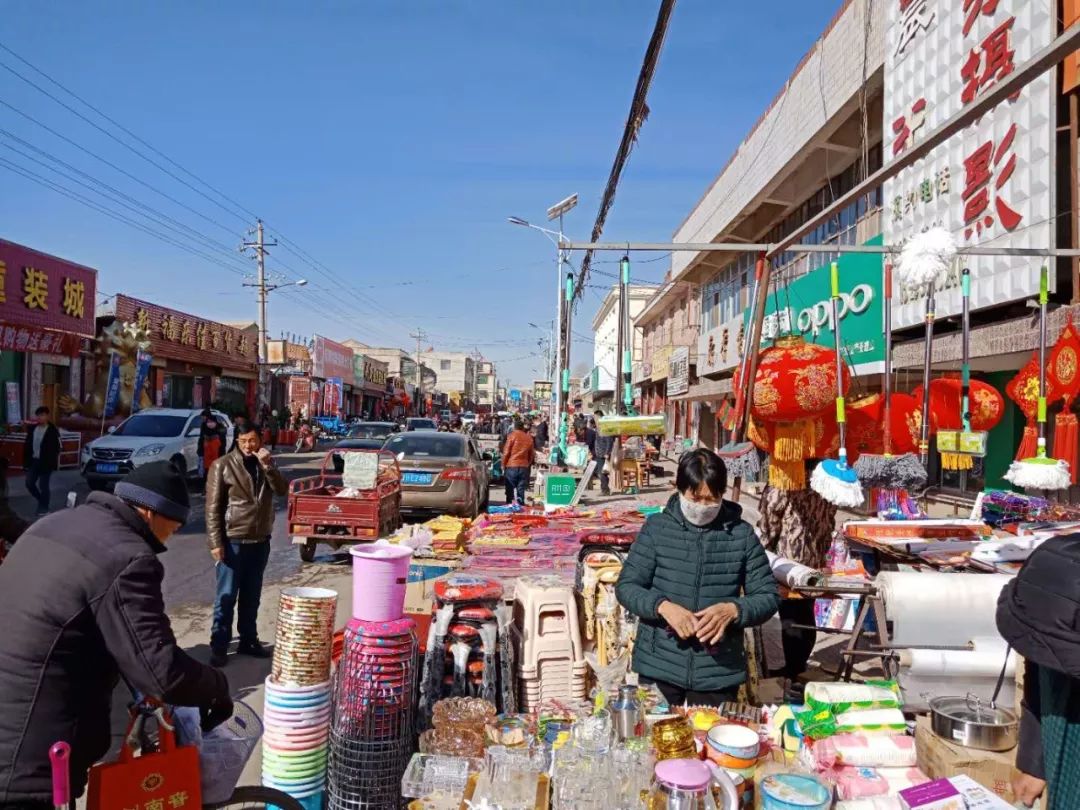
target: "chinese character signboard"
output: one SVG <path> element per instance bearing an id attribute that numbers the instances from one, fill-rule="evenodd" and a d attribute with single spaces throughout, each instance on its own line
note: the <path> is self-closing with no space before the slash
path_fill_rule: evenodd
<path id="1" fill-rule="evenodd" d="M 676 395 L 686 393 L 689 388 L 689 347 L 682 346 L 676 348 L 672 351 L 669 363 L 669 377 L 667 389 L 668 395 Z"/>
<path id="2" fill-rule="evenodd" d="M 739 363 L 743 355 L 746 331 L 746 322 L 742 313 L 700 336 L 698 340 L 698 351 L 697 368 L 699 376 L 713 374 L 735 368 Z"/>
<path id="3" fill-rule="evenodd" d="M 149 336 L 152 355 L 197 365 L 254 370 L 257 362 L 257 340 L 249 333 L 239 329 L 203 319 L 123 295 L 116 295 L 115 314 L 118 320 L 133 324 Z"/>
<path id="4" fill-rule="evenodd" d="M 0 239 L 0 320 L 3 324 L 39 330 L 46 329 L 91 337 L 94 333 L 96 289 L 96 271 L 92 269 L 41 253 Z"/>
<path id="5" fill-rule="evenodd" d="M 839 313 L 842 324 L 843 356 L 856 374 L 877 373 L 883 369 L 885 347 L 883 333 L 882 258 L 876 254 L 846 254 L 839 261 L 839 278 L 841 295 Z M 762 345 L 769 345 L 777 337 L 784 334 L 800 334 L 809 342 L 834 347 L 835 343 L 831 306 L 830 267 L 822 266 L 782 287 L 775 296 L 770 295 L 766 304 L 762 333 Z M 749 308 L 744 313 L 745 330 L 749 332 Z M 869 243 L 880 243 L 880 236 Z"/>
<path id="6" fill-rule="evenodd" d="M 1054 244 L 1054 188 L 1055 95 L 1052 71 L 1040 77 L 884 185 L 883 230 L 886 244 L 897 245 L 935 225 L 947 228 L 961 246 L 1052 248 Z M 1055 5 L 1021 0 L 888 0 L 884 102 L 885 160 L 896 159 L 921 138 L 988 91 L 1052 40 L 1056 25 Z M 971 270 L 972 309 L 1027 297 L 1038 292 L 1040 261 L 1027 258 L 999 256 L 974 256 L 961 259 Z M 894 299 L 894 327 L 900 329 L 921 323 L 925 312 L 922 292 L 897 289 Z M 936 282 L 938 317 L 956 315 L 961 309 L 960 268 L 956 267 Z"/>
<path id="7" fill-rule="evenodd" d="M 533 387 L 533 391 L 534 399 L 539 403 L 546 403 L 551 401 L 552 397 L 552 385 L 551 381 L 545 380 L 534 380 Z"/>
<path id="8" fill-rule="evenodd" d="M 328 379 L 335 377 L 350 381 L 354 379 L 354 353 L 351 348 L 317 335 L 314 339 L 314 348 L 312 353 L 313 365 L 313 376 L 317 378 Z"/>
<path id="9" fill-rule="evenodd" d="M 665 380 L 669 373 L 670 363 L 673 347 L 669 346 L 665 346 L 655 350 L 652 357 L 652 380 L 657 381 Z"/>
<path id="10" fill-rule="evenodd" d="M 364 356 L 363 369 L 363 381 L 371 387 L 381 389 L 385 388 L 388 366 L 386 362 L 379 361 L 369 357 Z"/>

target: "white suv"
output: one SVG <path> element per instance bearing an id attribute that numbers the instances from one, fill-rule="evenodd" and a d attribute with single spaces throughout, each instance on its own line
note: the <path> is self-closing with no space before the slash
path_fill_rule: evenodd
<path id="1" fill-rule="evenodd" d="M 181 409 L 149 408 L 130 416 L 119 425 L 109 429 L 109 433 L 84 445 L 81 453 L 80 466 L 84 477 L 92 489 L 103 489 L 114 483 L 136 467 L 153 461 L 170 460 L 188 477 L 198 475 L 198 462 L 197 447 L 201 424 L 202 409 Z M 216 409 L 213 413 L 220 424 L 226 428 L 226 450 L 231 444 L 234 430 L 231 421 Z"/>

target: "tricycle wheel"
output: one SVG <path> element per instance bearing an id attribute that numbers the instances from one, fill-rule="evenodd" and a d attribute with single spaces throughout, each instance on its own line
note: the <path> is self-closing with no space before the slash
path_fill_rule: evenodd
<path id="1" fill-rule="evenodd" d="M 303 562 L 309 563 L 314 561 L 317 545 L 316 541 L 312 540 L 308 540 L 300 546 L 299 551 L 300 557 Z"/>

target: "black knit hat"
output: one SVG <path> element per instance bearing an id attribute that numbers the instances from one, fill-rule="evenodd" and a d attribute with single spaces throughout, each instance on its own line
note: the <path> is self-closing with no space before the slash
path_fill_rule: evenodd
<path id="1" fill-rule="evenodd" d="M 114 490 L 116 496 L 133 505 L 143 507 L 183 524 L 189 518 L 190 504 L 186 482 L 173 463 L 167 461 L 157 461 L 137 467 L 117 483 Z"/>

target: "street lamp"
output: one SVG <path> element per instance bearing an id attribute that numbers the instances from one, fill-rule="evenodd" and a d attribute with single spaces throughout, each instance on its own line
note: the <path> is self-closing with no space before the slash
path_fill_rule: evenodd
<path id="1" fill-rule="evenodd" d="M 552 460 L 557 461 L 558 449 L 565 453 L 567 426 L 564 411 L 568 394 L 569 338 L 563 343 L 563 332 L 568 330 L 570 311 L 569 297 L 564 300 L 564 290 L 572 288 L 572 281 L 564 280 L 563 264 L 568 264 L 567 256 L 561 246 L 563 239 L 563 218 L 578 204 L 578 194 L 572 194 L 547 209 L 546 213 L 548 221 L 558 220 L 558 232 L 536 225 L 520 217 L 512 216 L 507 219 L 512 224 L 542 232 L 556 247 L 557 292 L 556 305 L 557 330 L 554 343 L 553 386 L 555 390 L 553 427 L 558 431 L 558 443 L 553 442 Z"/>

